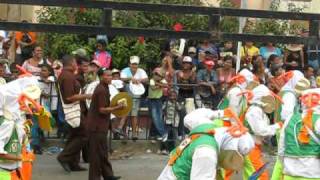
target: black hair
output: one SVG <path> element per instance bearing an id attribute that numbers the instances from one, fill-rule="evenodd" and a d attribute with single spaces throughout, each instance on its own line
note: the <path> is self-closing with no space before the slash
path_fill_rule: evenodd
<path id="1" fill-rule="evenodd" d="M 88 63 L 90 63 L 90 61 L 87 57 L 77 56 L 76 59 L 78 65 L 80 65 L 85 62 Z"/>
<path id="2" fill-rule="evenodd" d="M 283 67 L 281 65 L 273 64 L 272 64 L 270 68 L 270 72 L 272 76 L 276 76 L 276 72 Z"/>
<path id="3" fill-rule="evenodd" d="M 101 39 L 99 39 L 98 41 L 97 39 L 97 44 L 101 44 L 102 46 L 106 47 L 106 45 L 107 45 L 105 40 Z"/>
<path id="4" fill-rule="evenodd" d="M 279 56 L 275 54 L 271 54 L 268 59 L 267 62 L 267 67 L 271 67 L 270 66 L 274 61 L 275 59 L 279 57 Z"/>
<path id="5" fill-rule="evenodd" d="M 12 74 L 12 71 L 16 71 L 14 70 L 18 71 L 18 68 L 16 66 L 19 64 L 14 62 L 11 64 L 10 64 L 9 68 Z"/>
<path id="6" fill-rule="evenodd" d="M 315 68 L 311 65 L 307 64 L 309 65 L 305 65 L 303 69 L 304 71 L 305 72 L 309 70 L 309 68 L 311 68 L 315 70 Z"/>
<path id="7" fill-rule="evenodd" d="M 47 64 L 42 64 L 38 66 L 41 68 L 47 68 L 49 72 L 49 76 L 53 76 L 54 74 L 53 68 L 49 65 Z"/>
<path id="8" fill-rule="evenodd" d="M 73 65 L 72 64 L 74 60 L 74 57 L 70 55 L 64 55 L 62 58 L 62 62 L 64 67 L 67 66 Z"/>
<path id="9" fill-rule="evenodd" d="M 97 72 L 97 74 L 100 78 L 105 72 L 110 71 L 110 74 L 112 74 L 111 70 L 107 68 L 100 68 Z"/>
<path id="10" fill-rule="evenodd" d="M 231 60 L 232 62 L 232 67 L 235 68 L 236 66 L 236 61 L 234 57 L 229 55 L 228 55 L 224 57 L 223 60 L 224 62 L 228 60 Z"/>

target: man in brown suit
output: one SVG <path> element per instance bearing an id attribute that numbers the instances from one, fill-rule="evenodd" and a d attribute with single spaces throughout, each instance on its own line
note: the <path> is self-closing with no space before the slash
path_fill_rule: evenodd
<path id="1" fill-rule="evenodd" d="M 79 127 L 75 128 L 69 127 L 68 139 L 65 146 L 63 151 L 59 155 L 57 158 L 58 161 L 61 165 L 67 172 L 74 171 L 81 171 L 86 169 L 82 168 L 79 164 L 80 158 L 80 153 L 86 141 L 86 134 L 84 122 L 81 122 Z M 91 98 L 91 95 L 84 94 L 80 94 L 81 85 L 77 80 L 75 74 L 76 69 L 77 71 L 77 65 L 76 61 L 73 56 L 65 55 L 62 60 L 63 66 L 62 74 L 59 77 L 58 82 L 63 102 L 66 104 L 70 104 L 77 101 L 81 101 L 86 99 Z"/>
<path id="2" fill-rule="evenodd" d="M 114 177 L 112 167 L 108 159 L 108 151 L 107 136 L 109 128 L 110 122 L 110 112 L 120 109 L 124 107 L 122 104 L 112 107 L 110 107 L 110 96 L 108 84 L 110 84 L 112 79 L 112 72 L 105 68 L 101 68 L 98 72 L 98 74 L 100 81 L 93 94 L 91 103 L 90 108 L 88 114 L 88 123 L 87 123 L 89 135 L 89 153 L 90 151 L 89 160 L 90 165 L 89 170 L 89 180 L 100 180 L 102 176 L 106 180 L 116 180 L 121 178 L 119 177 Z"/>

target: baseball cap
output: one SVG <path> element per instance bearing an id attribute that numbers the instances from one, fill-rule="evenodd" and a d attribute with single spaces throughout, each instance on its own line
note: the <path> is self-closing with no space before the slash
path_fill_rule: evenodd
<path id="1" fill-rule="evenodd" d="M 99 67 L 101 67 L 101 64 L 98 62 L 100 61 L 94 60 L 89 63 L 92 64 L 93 64 Z"/>
<path id="2" fill-rule="evenodd" d="M 196 53 L 196 51 L 197 51 L 195 47 L 191 47 L 188 49 L 188 53 Z"/>
<path id="3" fill-rule="evenodd" d="M 210 66 L 214 66 L 216 64 L 214 62 L 210 60 L 206 60 L 205 62 L 204 60 L 204 64 Z"/>
<path id="4" fill-rule="evenodd" d="M 192 58 L 189 56 L 185 56 L 182 61 L 182 62 L 191 63 L 192 63 Z"/>
<path id="5" fill-rule="evenodd" d="M 81 57 L 86 57 L 87 55 L 87 51 L 85 49 L 81 48 L 78 49 L 72 52 L 73 55 L 77 55 Z"/>
<path id="6" fill-rule="evenodd" d="M 114 68 L 113 70 L 112 68 L 112 74 L 119 73 L 121 72 L 119 70 Z"/>
<path id="7" fill-rule="evenodd" d="M 139 64 L 140 62 L 140 58 L 137 56 L 131 56 L 130 59 L 130 64 Z"/>

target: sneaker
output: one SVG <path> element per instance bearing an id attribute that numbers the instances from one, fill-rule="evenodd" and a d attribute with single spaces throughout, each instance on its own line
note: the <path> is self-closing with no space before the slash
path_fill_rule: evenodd
<path id="1" fill-rule="evenodd" d="M 163 155 L 169 155 L 169 152 L 166 150 L 162 150 L 161 153 Z"/>
<path id="2" fill-rule="evenodd" d="M 117 128 L 113 130 L 113 132 L 121 136 L 126 136 L 126 135 L 122 129 L 118 128 Z"/>
<path id="3" fill-rule="evenodd" d="M 160 141 L 165 142 L 168 140 L 168 134 L 166 132 L 166 134 L 162 136 L 162 140 Z"/>

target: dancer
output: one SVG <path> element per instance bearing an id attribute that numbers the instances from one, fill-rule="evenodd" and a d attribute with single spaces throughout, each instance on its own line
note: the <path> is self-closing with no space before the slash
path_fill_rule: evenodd
<path id="1" fill-rule="evenodd" d="M 247 96 L 248 101 L 250 105 L 245 115 L 245 119 L 244 123 L 249 130 L 250 134 L 252 134 L 254 138 L 255 142 L 255 147 L 250 152 L 245 161 L 244 175 L 244 179 L 246 179 L 265 164 L 262 159 L 262 146 L 264 138 L 270 136 L 275 135 L 276 131 L 281 128 L 282 122 L 277 123 L 270 126 L 270 121 L 266 113 L 272 113 L 275 109 L 276 98 L 281 101 L 280 97 L 279 97 L 274 94 L 264 85 L 259 85 L 251 91 L 245 92 Z M 263 172 L 258 180 L 268 180 L 268 172 Z"/>
<path id="2" fill-rule="evenodd" d="M 280 179 L 289 180 L 320 180 L 320 160 L 319 158 L 320 146 L 320 90 L 318 87 L 317 89 L 310 89 L 302 92 L 301 102 L 302 106 L 302 113 L 296 112 L 291 118 L 287 125 L 284 129 L 285 143 L 284 150 L 283 167 L 283 177 Z"/>
<path id="3" fill-rule="evenodd" d="M 29 165 L 29 169 L 25 169 L 23 165 L 25 161 L 33 161 L 33 156 L 32 152 L 27 152 L 25 148 L 27 146 L 26 141 L 27 133 L 30 133 L 30 127 L 27 127 L 26 113 L 32 115 L 33 113 L 42 111 L 42 108 L 35 100 L 40 98 L 41 91 L 39 87 L 37 78 L 23 70 L 25 74 L 16 80 L 10 82 L 10 83 L 0 86 L 0 160 L 0 180 L 16 180 L 18 179 L 31 180 L 31 168 Z"/>
<path id="4" fill-rule="evenodd" d="M 239 119 L 243 121 L 243 119 L 245 112 L 247 108 L 247 104 L 245 96 L 238 95 L 242 92 L 247 89 L 251 90 L 252 89 L 258 85 L 259 85 L 258 79 L 255 77 L 253 73 L 246 69 L 243 69 L 238 75 L 233 77 L 230 82 L 232 84 L 230 89 L 225 96 L 222 102 L 218 105 L 218 109 L 224 109 L 228 107 L 229 107 L 241 118 Z"/>
<path id="5" fill-rule="evenodd" d="M 241 169 L 242 162 L 243 160 L 242 155 L 246 155 L 255 146 L 252 138 L 246 131 L 234 113 L 229 108 L 223 111 L 222 110 L 214 111 L 209 109 L 201 108 L 191 112 L 184 119 L 184 125 L 191 131 L 189 135 L 171 154 L 169 161 L 167 165 L 158 178 L 158 180 L 178 180 L 176 179 L 206 180 L 219 179 L 224 176 L 221 173 L 220 168 L 235 170 Z M 221 128 L 216 128 L 211 119 L 218 118 L 223 118 L 221 117 L 235 118 L 239 124 L 230 128 L 223 127 Z"/>
<path id="6" fill-rule="evenodd" d="M 276 105 L 277 109 L 275 113 L 275 117 L 274 117 L 276 122 L 284 122 L 284 127 L 282 130 L 277 132 L 278 148 L 278 158 L 276 162 L 272 175 L 272 180 L 278 180 L 282 176 L 282 172 L 283 168 L 281 163 L 278 159 L 281 159 L 284 153 L 284 129 L 289 122 L 293 114 L 294 114 L 300 110 L 299 103 L 298 99 L 302 91 L 307 89 L 311 86 L 309 82 L 300 71 L 294 70 L 296 71 L 291 71 L 287 72 L 279 77 L 286 82 L 282 88 L 279 94 L 280 97 L 285 100 L 283 103 L 279 103 Z"/>

